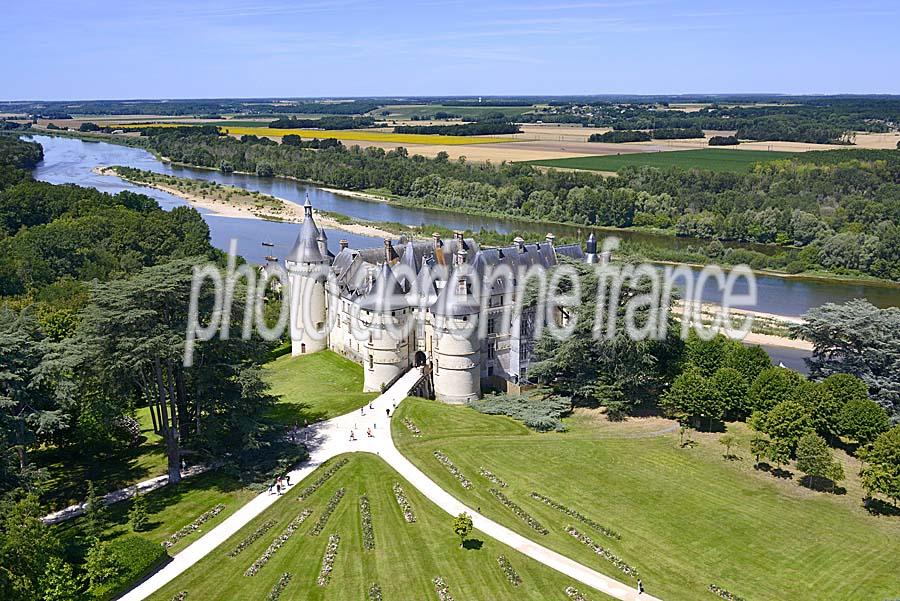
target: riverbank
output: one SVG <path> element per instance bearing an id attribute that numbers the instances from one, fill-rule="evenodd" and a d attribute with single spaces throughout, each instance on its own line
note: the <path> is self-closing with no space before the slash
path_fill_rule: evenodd
<path id="1" fill-rule="evenodd" d="M 299 223 L 303 221 L 304 211 L 302 205 L 293 201 L 256 192 L 249 192 L 241 188 L 212 183 L 199 184 L 190 179 L 145 172 L 147 177 L 130 177 L 113 167 L 97 166 L 91 170 L 98 175 L 118 177 L 133 184 L 149 187 L 177 196 L 191 205 L 202 209 L 221 217 L 251 219 Z M 393 238 L 397 233 L 372 225 L 355 222 L 345 222 L 325 213 L 314 211 L 316 221 L 320 227 L 340 230 L 363 236 L 386 238 Z"/>
<path id="2" fill-rule="evenodd" d="M 704 244 L 710 241 L 702 239 L 679 238 L 660 229 L 639 227 L 623 228 L 588 226 L 561 222 L 524 220 L 516 217 L 468 209 L 464 217 L 481 217 L 501 221 L 500 229 L 507 229 L 507 233 L 499 233 L 497 228 L 482 227 L 481 231 L 476 227 L 471 228 L 455 226 L 451 229 L 469 229 L 492 245 L 511 244 L 514 236 L 536 233 L 542 236 L 548 231 L 554 231 L 559 242 L 582 242 L 590 231 L 606 236 L 621 236 L 624 250 L 618 256 L 638 261 L 649 261 L 660 264 L 681 265 L 699 268 L 718 260 L 693 253 L 694 256 L 674 257 L 665 255 L 680 254 L 691 255 L 690 250 L 669 252 L 665 244 Z M 459 212 L 442 207 L 424 206 L 411 200 L 378 193 L 378 191 L 356 191 L 322 186 L 322 183 L 289 176 L 279 175 L 265 180 L 285 180 L 313 186 L 322 191 L 358 200 L 376 202 L 382 205 L 404 209 L 435 212 L 435 222 L 440 214 L 459 216 Z M 757 275 L 793 281 L 873 286 L 900 293 L 900 283 L 864 275 L 836 274 L 822 271 L 793 273 L 762 268 L 752 270 Z M 56 135 L 95 141 L 105 141 L 143 149 L 159 160 L 175 166 L 218 173 L 216 168 L 186 164 L 160 155 L 137 138 L 106 134 L 100 135 L 77 132 L 51 132 Z M 381 230 L 394 232 L 399 235 L 413 235 L 408 231 L 394 229 L 395 220 L 372 220 Z M 636 236 L 656 237 L 660 240 L 630 240 Z M 256 178 L 255 174 L 235 171 L 233 174 Z M 743 248 L 740 244 L 733 248 Z"/>
<path id="3" fill-rule="evenodd" d="M 741 328 L 745 319 L 752 318 L 751 331 L 741 338 L 733 334 L 723 327 L 722 333 L 730 338 L 750 344 L 756 344 L 764 346 L 772 346 L 810 352 L 813 350 L 813 344 L 806 340 L 798 339 L 790 337 L 790 330 L 791 326 L 804 323 L 802 318 L 746 309 L 729 308 L 729 312 L 733 319 L 735 327 Z M 695 316 L 699 316 L 699 321 L 704 325 L 710 325 L 721 312 L 721 306 L 711 303 L 690 302 Z M 685 306 L 685 301 L 679 300 L 672 303 L 672 310 L 675 317 L 679 318 L 684 314 Z"/>

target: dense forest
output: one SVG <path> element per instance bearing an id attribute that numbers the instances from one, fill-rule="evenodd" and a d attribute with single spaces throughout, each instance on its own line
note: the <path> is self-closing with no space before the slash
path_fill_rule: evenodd
<path id="1" fill-rule="evenodd" d="M 254 172 L 261 163 L 274 173 L 351 190 L 380 189 L 389 191 L 405 204 L 588 226 L 645 227 L 715 241 L 696 250 L 715 260 L 790 271 L 822 270 L 848 274 L 864 274 L 900 281 L 900 153 L 895 151 L 841 150 L 805 154 L 793 159 L 762 164 L 745 174 L 676 169 L 628 168 L 613 179 L 586 172 L 544 171 L 526 164 L 477 164 L 450 160 L 443 154 L 431 160 L 405 151 L 338 146 L 320 151 L 263 143 L 247 143 L 211 133 L 169 129 L 143 139 L 148 147 L 165 156 L 194 165 Z M 722 242 L 744 242 L 774 245 L 769 253 L 725 246 Z"/>
<path id="2" fill-rule="evenodd" d="M 263 416 L 274 401 L 257 367 L 268 358 L 271 345 L 258 339 L 243 340 L 236 330 L 229 340 L 215 339 L 195 345 L 193 365 L 184 367 L 182 360 L 193 267 L 213 260 L 223 267 L 223 255 L 210 244 L 208 227 L 196 211 L 185 206 L 164 212 L 152 198 L 128 192 L 111 195 L 93 189 L 34 181 L 27 169 L 41 153 L 40 145 L 0 135 L 0 526 L 0 599 L 111 599 L 164 557 L 160 545 L 136 535 L 112 542 L 101 536 L 103 527 L 90 527 L 101 510 L 90 482 L 76 481 L 70 492 L 88 501 L 86 535 L 59 539 L 58 531 L 43 524 L 39 516 L 67 501 L 55 487 L 61 474 L 48 472 L 47 453 L 65 457 L 65 466 L 110 466 L 143 442 L 137 411 L 152 417 L 153 430 L 161 439 L 170 482 L 179 482 L 183 459 L 191 464 L 218 461 L 242 479 L 266 478 L 282 459 L 291 463 L 305 457 L 303 448 L 276 443 L 281 431 Z M 216 304 L 211 288 L 198 294 L 199 320 L 208 321 Z M 240 283 L 233 311 L 243 316 L 246 295 Z M 44 596 L 51 586 L 64 586 L 71 596 Z M 103 479 L 99 469 L 87 471 Z"/>

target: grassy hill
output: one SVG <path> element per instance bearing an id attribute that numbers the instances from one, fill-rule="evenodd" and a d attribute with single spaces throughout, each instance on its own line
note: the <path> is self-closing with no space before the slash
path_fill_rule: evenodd
<path id="1" fill-rule="evenodd" d="M 368 591 L 373 583 L 378 583 L 386 600 L 437 599 L 432 579 L 441 576 L 456 600 L 566 599 L 564 588 L 577 583 L 475 531 L 463 550 L 452 530 L 452 517 L 429 502 L 378 457 L 366 454 L 352 454 L 347 464 L 305 501 L 297 501 L 300 490 L 338 460 L 334 458 L 232 538 L 152 597 L 153 601 L 168 601 L 181 591 L 187 591 L 186 600 L 227 601 L 238 599 L 263 599 L 285 571 L 293 576 L 282 594 L 280 600 L 368 600 Z M 254 576 L 245 576 L 245 571 L 300 512 L 308 508 L 314 512 Z M 339 534 L 340 541 L 330 581 L 325 587 L 316 583 L 330 534 Z M 368 497 L 374 533 L 374 549 L 364 549 L 359 499 L 364 493 Z M 344 495 L 320 535 L 311 536 L 310 532 L 337 488 L 344 488 Z M 392 489 L 395 482 L 400 482 L 417 518 L 413 524 L 405 521 Z M 228 555 L 246 537 L 269 519 L 276 523 L 237 556 Z M 523 581 L 518 587 L 510 584 L 496 560 L 503 553 Z M 581 586 L 577 587 L 593 601 L 610 598 Z"/>
<path id="2" fill-rule="evenodd" d="M 900 519 L 869 516 L 860 506 L 861 495 L 855 489 L 842 496 L 815 492 L 755 470 L 744 443 L 742 461 L 725 461 L 716 435 L 696 435 L 700 443 L 695 448 L 680 448 L 677 433 L 662 420 L 658 428 L 644 428 L 640 419 L 620 424 L 582 418 L 569 420 L 570 433 L 534 434 L 508 418 L 483 415 L 469 409 L 410 398 L 398 407 L 397 418 L 409 417 L 423 434 L 414 438 L 398 419 L 392 423 L 398 446 L 411 461 L 457 497 L 518 532 L 620 580 L 623 575 L 563 530 L 569 524 L 579 528 L 639 570 L 648 592 L 669 600 L 714 598 L 705 589 L 713 583 L 747 599 L 888 599 L 900 594 Z M 508 483 L 502 492 L 550 530 L 542 537 L 489 494 L 490 482 L 478 474 L 483 466 Z M 534 490 L 621 534 L 621 540 L 607 539 L 571 517 L 529 496 Z M 439 448 L 475 486 L 467 491 L 432 455 Z M 747 438 L 746 427 L 735 425 L 739 436 Z"/>

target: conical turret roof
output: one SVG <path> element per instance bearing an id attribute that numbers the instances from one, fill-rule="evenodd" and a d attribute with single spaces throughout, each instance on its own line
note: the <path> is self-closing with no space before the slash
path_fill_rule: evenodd
<path id="1" fill-rule="evenodd" d="M 360 300 L 359 305 L 362 309 L 378 312 L 383 312 L 407 308 L 408 304 L 403 290 L 396 278 L 389 264 L 385 262 L 381 265 L 381 270 L 369 292 Z"/>
<path id="2" fill-rule="evenodd" d="M 312 209 L 308 194 L 304 206 L 304 219 L 300 227 L 300 231 L 291 250 L 285 260 L 297 263 L 322 263 L 324 259 L 319 247 L 319 239 L 322 234 L 315 224 Z"/>

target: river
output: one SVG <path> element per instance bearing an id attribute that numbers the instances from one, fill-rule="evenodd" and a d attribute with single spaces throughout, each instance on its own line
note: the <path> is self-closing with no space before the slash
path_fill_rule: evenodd
<path id="1" fill-rule="evenodd" d="M 98 175 L 92 172 L 93 167 L 119 165 L 236 186 L 299 202 L 308 194 L 315 207 L 365 220 L 396 222 L 409 225 L 436 224 L 453 229 L 509 231 L 527 229 L 537 232 L 547 231 L 546 225 L 510 220 L 406 207 L 356 198 L 334 193 L 321 188 L 282 178 L 266 178 L 242 174 L 224 174 L 216 171 L 176 166 L 159 160 L 145 150 L 121 145 L 63 137 L 37 135 L 29 137 L 44 147 L 44 159 L 33 172 L 36 179 L 58 184 L 71 183 L 95 188 L 112 193 L 129 190 L 146 194 L 154 198 L 166 209 L 187 204 L 182 199 L 161 191 L 129 183 L 114 177 Z M 879 307 L 900 306 L 900 288 L 875 284 L 758 275 L 756 279 L 758 291 L 757 305 L 744 307 L 763 312 L 797 317 L 810 308 L 829 302 L 842 302 L 856 298 L 865 298 Z M 267 255 L 284 256 L 296 236 L 297 225 L 293 224 L 217 216 L 200 210 L 209 226 L 213 244 L 227 251 L 231 239 L 237 240 L 238 252 L 250 261 L 262 263 Z M 380 246 L 381 240 L 340 231 L 327 231 L 330 248 L 336 252 L 339 238 L 346 238 L 353 247 Z M 714 281 L 708 281 L 701 294 L 703 301 L 717 303 L 721 301 L 721 293 Z M 783 352 L 779 360 L 796 368 L 802 354 Z M 654 236 L 650 234 L 625 232 L 629 236 Z M 263 241 L 272 243 L 274 247 L 262 247 Z M 558 233 L 561 226 L 552 226 Z"/>

